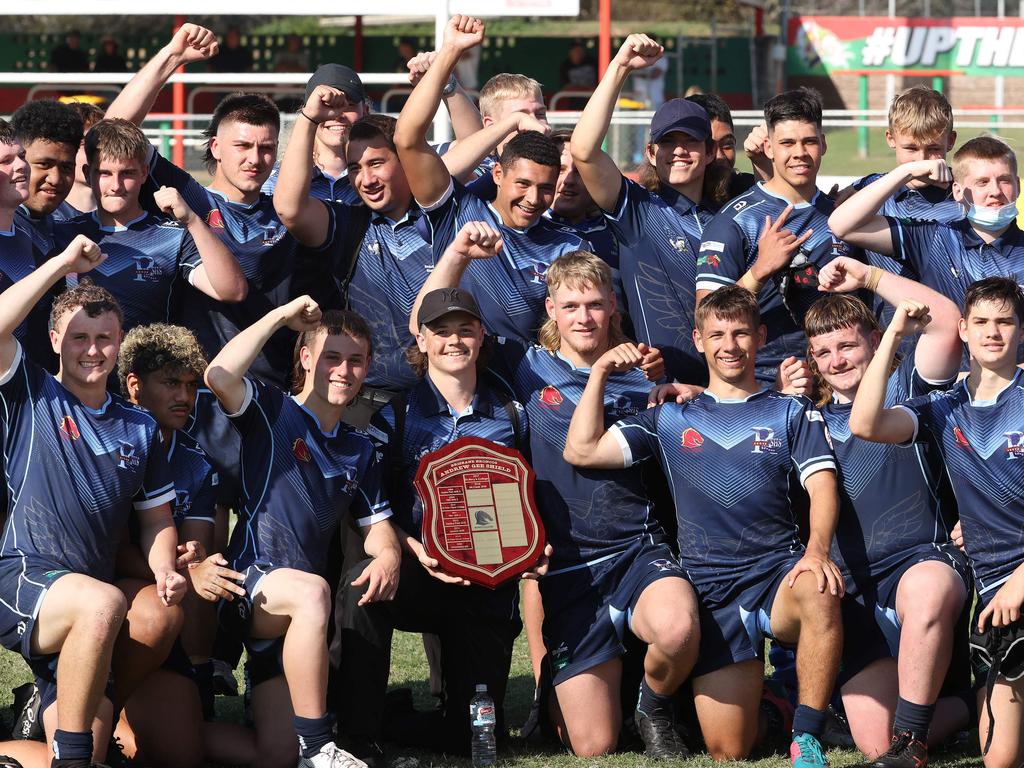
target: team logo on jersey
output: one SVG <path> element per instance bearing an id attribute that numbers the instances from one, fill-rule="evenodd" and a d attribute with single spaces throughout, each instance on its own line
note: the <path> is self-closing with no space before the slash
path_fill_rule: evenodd
<path id="1" fill-rule="evenodd" d="M 700 255 L 697 259 L 696 264 L 699 266 L 706 264 L 711 267 L 716 268 L 720 267 L 720 258 L 717 254 L 711 253 Z"/>
<path id="2" fill-rule="evenodd" d="M 367 247 L 370 253 L 376 256 L 379 256 L 381 252 L 381 246 L 379 241 L 369 241 Z"/>
<path id="3" fill-rule="evenodd" d="M 136 453 L 136 448 L 130 443 L 121 442 L 118 452 L 118 468 L 125 469 L 135 469 L 139 466 L 140 460 Z"/>
<path id="4" fill-rule="evenodd" d="M 1008 432 L 1003 435 L 1007 438 L 1006 457 L 1009 460 L 1014 460 L 1024 456 L 1024 432 Z"/>
<path id="5" fill-rule="evenodd" d="M 186 489 L 176 489 L 175 511 L 180 514 L 187 514 L 191 508 L 191 501 L 190 492 Z"/>
<path id="6" fill-rule="evenodd" d="M 669 239 L 669 243 L 677 252 L 684 253 L 688 252 L 689 248 L 687 240 L 685 236 L 677 236 Z"/>
<path id="7" fill-rule="evenodd" d="M 76 423 L 71 416 L 64 416 L 60 424 L 60 431 L 65 437 L 71 440 L 76 440 L 80 437 L 80 433 Z"/>
<path id="8" fill-rule="evenodd" d="M 292 446 L 292 452 L 296 459 L 303 462 L 309 462 L 312 457 L 310 450 L 305 442 L 302 438 L 296 438 Z"/>
<path id="9" fill-rule="evenodd" d="M 970 449 L 971 447 L 966 438 L 958 426 L 954 426 L 953 431 L 953 436 L 956 444 L 965 449 Z"/>
<path id="10" fill-rule="evenodd" d="M 560 392 L 552 385 L 548 385 L 543 388 L 539 394 L 539 401 L 542 406 L 549 408 L 557 409 L 563 403 L 564 399 Z"/>
<path id="11" fill-rule="evenodd" d="M 263 228 L 263 235 L 262 244 L 265 246 L 272 246 L 284 236 L 284 232 L 280 231 L 281 228 L 275 225 L 265 225 Z"/>
<path id="12" fill-rule="evenodd" d="M 833 235 L 831 239 L 831 257 L 833 258 L 843 256 L 850 256 L 850 249 L 848 244 L 837 238 Z"/>
<path id="13" fill-rule="evenodd" d="M 698 449 L 704 444 L 704 438 L 698 431 L 692 428 L 685 428 L 681 435 L 681 447 L 689 449 Z"/>
<path id="14" fill-rule="evenodd" d="M 211 229 L 225 229 L 225 224 L 221 212 L 216 207 L 207 214 L 206 223 Z"/>
<path id="15" fill-rule="evenodd" d="M 531 282 L 536 283 L 546 283 L 546 273 L 549 267 L 549 264 L 541 262 L 535 262 L 526 272 L 529 277 Z"/>
<path id="16" fill-rule="evenodd" d="M 744 209 L 749 204 L 744 200 L 740 200 L 733 205 L 732 208 L 734 211 L 738 212 Z"/>
<path id="17" fill-rule="evenodd" d="M 150 282 L 154 282 L 159 281 L 162 273 L 155 261 L 152 257 L 137 253 L 132 256 L 135 262 L 135 281 Z"/>
<path id="18" fill-rule="evenodd" d="M 773 428 L 765 427 L 752 427 L 753 434 L 752 453 L 757 454 L 775 454 L 782 446 L 782 440 L 775 437 L 775 432 Z"/>

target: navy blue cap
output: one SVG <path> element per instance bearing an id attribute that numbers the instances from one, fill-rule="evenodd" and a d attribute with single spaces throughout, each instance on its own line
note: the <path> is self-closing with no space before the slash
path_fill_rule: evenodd
<path id="1" fill-rule="evenodd" d="M 656 112 L 651 122 L 651 143 L 656 144 L 666 135 L 674 131 L 681 131 L 694 138 L 703 141 L 708 139 L 711 134 L 710 118 L 704 108 L 690 101 L 680 98 L 674 98 L 664 103 Z"/>
<path id="2" fill-rule="evenodd" d="M 333 63 L 320 65 L 306 84 L 304 101 L 308 101 L 309 97 L 318 85 L 327 85 L 342 91 L 350 102 L 356 103 L 365 101 L 365 93 L 361 79 L 355 71 L 344 65 Z"/>

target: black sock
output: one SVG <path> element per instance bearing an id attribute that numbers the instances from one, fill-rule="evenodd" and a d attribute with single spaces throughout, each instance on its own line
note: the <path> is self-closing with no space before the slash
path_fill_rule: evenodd
<path id="1" fill-rule="evenodd" d="M 912 733 L 915 739 L 927 743 L 930 725 L 935 709 L 935 704 L 928 705 L 916 704 L 899 697 L 896 708 L 893 729 L 894 734 L 906 731 Z"/>
<path id="2" fill-rule="evenodd" d="M 79 732 L 69 732 L 58 729 L 54 732 L 53 745 L 54 758 L 51 763 L 52 768 L 86 768 L 91 762 L 93 750 L 93 736 L 91 731 Z"/>
<path id="3" fill-rule="evenodd" d="M 793 720 L 793 737 L 803 734 L 807 734 L 818 737 L 823 733 L 827 717 L 827 711 L 815 709 L 809 706 L 800 704 L 796 708 Z"/>
<path id="4" fill-rule="evenodd" d="M 672 695 L 664 695 L 653 692 L 648 685 L 645 677 L 641 682 L 637 709 L 649 717 L 660 716 L 672 717 Z"/>
<path id="5" fill-rule="evenodd" d="M 319 753 L 323 746 L 333 741 L 333 719 L 329 713 L 317 718 L 304 718 L 296 716 L 293 718 L 294 726 L 299 742 L 301 756 L 305 758 L 311 757 Z"/>

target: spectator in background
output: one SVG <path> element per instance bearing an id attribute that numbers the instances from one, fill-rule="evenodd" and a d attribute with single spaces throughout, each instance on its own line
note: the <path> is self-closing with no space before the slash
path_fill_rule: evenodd
<path id="1" fill-rule="evenodd" d="M 80 48 L 81 42 L 81 34 L 76 30 L 70 30 L 67 35 L 64 42 L 51 51 L 50 69 L 57 72 L 89 72 L 88 54 Z"/>
<path id="2" fill-rule="evenodd" d="M 310 71 L 310 63 L 309 52 L 302 49 L 302 38 L 296 34 L 292 34 L 287 37 L 286 49 L 277 52 L 273 59 L 273 71 L 280 73 L 304 73 Z"/>
<path id="3" fill-rule="evenodd" d="M 407 64 L 417 53 L 417 47 L 415 41 L 409 38 L 402 38 L 398 44 L 397 49 L 397 55 L 394 66 L 394 72 L 407 73 Z"/>
<path id="4" fill-rule="evenodd" d="M 589 54 L 585 45 L 582 41 L 577 40 L 573 42 L 569 50 L 567 59 L 563 61 L 560 67 L 560 89 L 593 89 L 597 83 L 597 65 L 595 61 Z"/>
<path id="5" fill-rule="evenodd" d="M 127 63 L 124 57 L 119 53 L 119 46 L 117 42 L 113 37 L 108 35 L 102 40 L 100 52 L 97 54 L 93 69 L 94 72 L 104 73 L 111 72 L 124 72 L 128 71 Z"/>
<path id="6" fill-rule="evenodd" d="M 210 60 L 210 68 L 212 72 L 221 73 L 248 72 L 252 69 L 253 55 L 252 50 L 241 43 L 241 34 L 238 27 L 232 26 L 226 32 L 223 45 L 218 55 Z"/>

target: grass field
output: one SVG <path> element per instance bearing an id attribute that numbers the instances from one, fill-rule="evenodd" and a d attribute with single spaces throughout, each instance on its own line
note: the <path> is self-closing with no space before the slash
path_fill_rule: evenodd
<path id="1" fill-rule="evenodd" d="M 518 768 L 579 768 L 583 766 L 599 768 L 633 768 L 655 764 L 636 753 L 623 753 L 597 759 L 577 759 L 562 752 L 545 752 L 527 751 L 523 742 L 518 737 L 518 726 L 526 719 L 533 691 L 533 685 L 525 639 L 522 635 L 516 643 L 506 704 L 508 720 L 514 730 L 510 750 L 501 754 L 501 765 Z M 391 677 L 392 686 L 412 687 L 418 707 L 427 707 L 433 705 L 426 682 L 426 665 L 419 636 L 396 632 Z M 0 704 L 5 722 L 10 723 L 11 688 L 31 679 L 28 670 L 20 658 L 11 652 L 0 653 Z M 471 761 L 447 756 L 399 749 L 391 745 L 387 752 L 393 768 L 439 768 L 454 766 L 469 768 Z M 972 752 L 954 751 L 934 755 L 931 764 L 937 768 L 965 768 L 982 764 L 975 745 Z M 218 697 L 217 702 L 218 712 L 226 719 L 241 721 L 241 698 Z M 829 755 L 832 766 L 855 766 L 863 762 L 858 752 L 834 750 Z M 782 757 L 734 764 L 762 768 L 788 768 L 790 762 Z M 716 764 L 705 755 L 673 764 L 695 768 L 706 768 Z"/>

